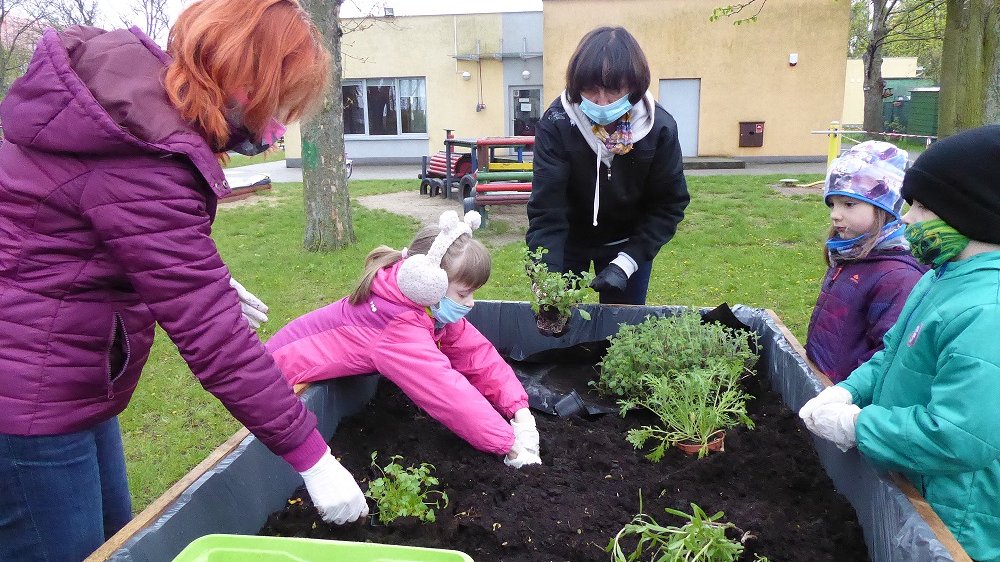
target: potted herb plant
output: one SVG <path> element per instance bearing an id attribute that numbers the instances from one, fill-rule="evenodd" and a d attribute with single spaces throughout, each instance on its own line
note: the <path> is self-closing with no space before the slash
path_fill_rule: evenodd
<path id="1" fill-rule="evenodd" d="M 531 305 L 536 315 L 536 323 L 539 331 L 545 335 L 558 337 L 564 334 L 574 309 L 577 309 L 582 318 L 589 321 L 590 317 L 588 311 L 576 307 L 581 303 L 594 276 L 592 272 L 587 271 L 578 275 L 571 272 L 561 273 L 549 271 L 548 267 L 541 259 L 548 250 L 540 247 L 532 251 L 525 248 L 524 253 L 525 271 L 531 283 L 533 298 Z"/>
<path id="2" fill-rule="evenodd" d="M 723 361 L 714 361 L 706 368 L 699 367 L 670 376 L 644 375 L 642 379 L 646 393 L 619 402 L 623 412 L 641 406 L 655 414 L 663 426 L 646 426 L 628 431 L 627 440 L 639 450 L 650 440 L 658 443 L 646 457 L 655 462 L 661 459 L 667 446 L 675 445 L 687 454 L 697 453 L 701 458 L 711 451 L 724 451 L 725 430 L 740 424 L 752 429 L 755 423 L 746 415 L 746 400 L 751 397 L 742 390 L 739 381 L 744 372 L 742 366 Z"/>
<path id="3" fill-rule="evenodd" d="M 757 359 L 750 342 L 743 334 L 717 324 L 703 324 L 697 310 L 690 309 L 675 316 L 658 318 L 648 317 L 643 323 L 633 326 L 622 326 L 617 335 L 610 337 L 611 345 L 601 365 L 601 374 L 595 385 L 600 392 L 617 396 L 622 415 L 634 408 L 643 407 L 655 414 L 663 425 L 630 430 L 627 440 L 639 449 L 651 439 L 658 443 L 646 457 L 659 462 L 668 446 L 676 445 L 689 454 L 697 452 L 700 458 L 712 450 L 722 450 L 725 430 L 740 424 L 753 428 L 753 422 L 746 414 L 746 401 L 751 397 L 743 391 L 740 381 Z"/>

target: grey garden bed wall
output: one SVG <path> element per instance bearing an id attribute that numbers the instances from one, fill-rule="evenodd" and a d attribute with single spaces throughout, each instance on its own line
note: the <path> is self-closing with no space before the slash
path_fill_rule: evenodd
<path id="1" fill-rule="evenodd" d="M 302 484 L 299 475 L 252 436 L 245 439 L 216 465 L 196 477 L 193 483 L 154 514 L 145 528 L 111 539 L 121 546 L 106 557 L 95 558 L 126 562 L 168 562 L 195 538 L 211 533 L 256 534 L 270 513 L 282 508 L 294 489 Z M 932 562 L 956 560 L 898 487 L 887 478 L 875 472 L 854 449 L 845 455 L 828 443 L 817 439 L 814 443 L 825 468 L 837 488 L 854 505 L 873 561 L 894 561 Z M 535 328 L 533 315 L 527 303 L 480 301 L 474 308 L 468 319 L 505 354 L 517 360 L 542 350 L 600 340 L 616 333 L 620 323 L 638 324 L 648 315 L 670 315 L 675 307 L 619 306 L 588 305 L 593 320 L 585 321 L 575 315 L 568 334 L 558 339 L 540 336 Z M 786 338 L 778 321 L 765 310 L 736 306 L 733 312 L 760 336 L 763 370 L 789 407 L 796 410 L 824 386 L 813 374 L 802 357 L 796 352 L 797 344 Z M 319 420 L 321 433 L 329 440 L 342 417 L 356 413 L 374 394 L 378 377 L 361 375 L 310 387 L 301 397 Z"/>

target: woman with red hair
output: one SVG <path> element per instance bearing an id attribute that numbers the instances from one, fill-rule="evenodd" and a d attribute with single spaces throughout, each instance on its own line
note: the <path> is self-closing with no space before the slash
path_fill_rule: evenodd
<path id="1" fill-rule="evenodd" d="M 368 512 L 364 497 L 351 475 L 332 457 L 313 416 L 296 397 L 242 313 L 240 304 L 265 308 L 232 280 L 210 236 L 218 198 L 230 192 L 218 160 L 229 150 L 258 153 L 282 134 L 282 122 L 299 119 L 322 101 L 327 85 L 331 57 L 305 11 L 293 0 L 201 0 L 185 10 L 172 28 L 166 53 L 138 29 L 107 31 L 83 26 L 44 33 L 25 75 L 13 84 L 0 109 L 7 139 L 0 147 L 0 560 L 81 560 L 130 520 L 131 508 L 117 415 L 127 406 L 149 354 L 156 322 L 165 330 L 203 386 L 270 449 L 301 473 L 315 505 L 328 522 L 354 521 Z"/>

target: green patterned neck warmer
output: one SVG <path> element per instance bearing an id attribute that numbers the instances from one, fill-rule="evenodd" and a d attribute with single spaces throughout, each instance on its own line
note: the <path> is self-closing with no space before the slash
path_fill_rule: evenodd
<path id="1" fill-rule="evenodd" d="M 905 235 L 910 245 L 910 250 L 916 259 L 922 263 L 930 265 L 935 269 L 959 255 L 966 247 L 970 240 L 941 219 L 934 219 L 908 225 L 905 230 Z"/>

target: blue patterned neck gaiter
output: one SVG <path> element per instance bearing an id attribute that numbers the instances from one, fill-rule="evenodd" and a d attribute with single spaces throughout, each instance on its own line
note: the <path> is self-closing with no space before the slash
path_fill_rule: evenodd
<path id="1" fill-rule="evenodd" d="M 838 237 L 831 238 L 826 243 L 831 262 L 838 263 L 855 260 L 865 257 L 861 255 L 864 246 L 870 235 L 866 233 L 860 236 L 846 240 Z M 880 231 L 877 240 L 871 251 L 907 251 L 909 247 L 905 238 L 903 224 L 898 219 L 884 225 Z"/>

